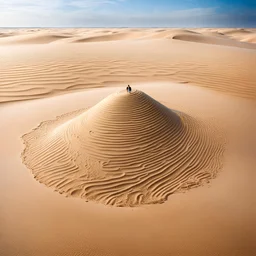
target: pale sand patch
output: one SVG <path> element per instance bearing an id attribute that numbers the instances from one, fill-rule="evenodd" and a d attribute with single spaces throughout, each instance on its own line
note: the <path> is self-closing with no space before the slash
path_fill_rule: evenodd
<path id="1" fill-rule="evenodd" d="M 117 208 L 91 203 L 84 203 L 82 199 L 66 198 L 36 182 L 22 163 L 20 156 L 23 149 L 21 136 L 35 127 L 43 120 L 50 120 L 61 114 L 92 106 L 108 95 L 120 89 L 116 88 L 105 88 L 63 95 L 57 97 L 27 102 L 7 104 L 0 107 L 1 128 L 0 139 L 4 147 L 0 147 L 1 161 L 1 176 L 0 180 L 1 206 L 0 218 L 1 222 L 1 254 L 8 256 L 17 255 L 21 256 L 40 255 L 169 255 L 224 255 L 255 255 L 256 250 L 254 241 L 256 228 L 255 217 L 255 158 L 256 146 L 254 132 L 256 127 L 253 117 L 255 113 L 255 102 L 228 96 L 211 91 L 185 85 L 177 85 L 158 83 L 134 86 L 148 94 L 169 108 L 176 109 L 202 119 L 209 119 L 221 128 L 226 135 L 229 142 L 224 158 L 224 168 L 208 186 L 199 187 L 183 194 L 174 194 L 165 204 L 132 208 Z"/>

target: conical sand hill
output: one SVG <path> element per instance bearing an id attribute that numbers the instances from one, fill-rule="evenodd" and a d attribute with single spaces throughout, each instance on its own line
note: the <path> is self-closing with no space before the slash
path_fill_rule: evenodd
<path id="1" fill-rule="evenodd" d="M 220 169 L 223 150 L 223 145 L 219 138 L 206 125 L 183 113 L 170 110 L 144 93 L 138 90 L 131 93 L 121 92 L 111 95 L 87 111 L 83 110 L 60 117 L 55 120 L 42 123 L 38 128 L 23 136 L 25 147 L 23 154 L 23 161 L 32 172 L 37 180 L 61 193 L 111 205 L 120 206 L 135 206 L 143 204 L 160 203 L 167 200 L 168 196 L 177 191 L 197 186 L 215 176 L 216 172 Z"/>

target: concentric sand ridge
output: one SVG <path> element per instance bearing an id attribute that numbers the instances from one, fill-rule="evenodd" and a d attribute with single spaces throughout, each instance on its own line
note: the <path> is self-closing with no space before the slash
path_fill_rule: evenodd
<path id="1" fill-rule="evenodd" d="M 22 155 L 24 163 L 32 172 L 37 180 L 61 193 L 107 204 L 117 206 L 137 206 L 143 204 L 161 203 L 167 200 L 168 196 L 178 191 L 198 186 L 214 177 L 221 166 L 221 161 L 224 147 L 220 136 L 208 126 L 183 113 L 171 110 L 144 93 L 137 90 L 130 94 L 123 91 L 111 95 L 90 109 L 77 111 L 57 118 L 56 120 L 44 122 L 37 128 L 24 136 L 25 149 Z"/>

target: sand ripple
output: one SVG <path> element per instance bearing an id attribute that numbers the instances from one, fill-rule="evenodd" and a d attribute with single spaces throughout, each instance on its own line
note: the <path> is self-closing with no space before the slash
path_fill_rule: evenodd
<path id="1" fill-rule="evenodd" d="M 218 133 L 209 126 L 181 112 L 170 110 L 141 91 L 135 91 L 130 94 L 123 92 L 113 94 L 88 110 L 81 110 L 61 116 L 55 120 L 44 122 L 33 131 L 23 136 L 25 149 L 22 155 L 25 165 L 30 169 L 37 180 L 61 193 L 71 196 L 80 197 L 88 200 L 116 206 L 135 206 L 146 204 L 162 203 L 172 194 L 178 191 L 199 186 L 215 176 L 222 164 L 221 160 L 224 148 L 222 140 Z"/>

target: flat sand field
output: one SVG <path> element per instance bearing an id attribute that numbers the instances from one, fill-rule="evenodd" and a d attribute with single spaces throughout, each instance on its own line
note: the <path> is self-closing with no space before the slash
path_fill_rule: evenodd
<path id="1" fill-rule="evenodd" d="M 7 256 L 208 256 L 256 256 L 256 185 L 256 29 L 223 28 L 201 29 L 137 29 L 133 28 L 113 29 L 0 29 L 0 255 Z M 131 93 L 125 92 L 128 84 L 133 88 Z"/>

